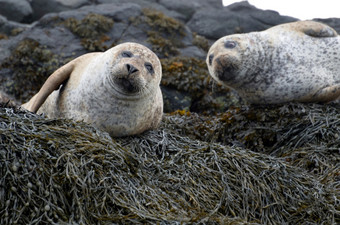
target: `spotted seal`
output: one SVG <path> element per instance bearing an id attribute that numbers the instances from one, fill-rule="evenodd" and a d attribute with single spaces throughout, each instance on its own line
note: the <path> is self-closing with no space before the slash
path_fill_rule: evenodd
<path id="1" fill-rule="evenodd" d="M 300 21 L 289 23 L 276 26 L 261 32 L 254 32 L 243 34 L 236 34 L 223 37 L 216 41 L 211 47 L 208 53 L 206 61 L 210 75 L 218 82 L 237 91 L 242 98 L 246 99 L 249 103 L 260 104 L 269 104 L 282 103 L 294 101 L 299 102 L 328 102 L 337 99 L 340 94 L 340 38 L 335 30 L 324 24 L 312 21 Z"/>
<path id="2" fill-rule="evenodd" d="M 156 128 L 160 123 L 163 111 L 163 100 L 160 88 L 160 82 L 162 74 L 162 70 L 160 62 L 156 54 L 146 47 L 136 43 L 129 42 L 118 45 L 104 52 L 89 53 L 79 57 L 71 61 L 54 72 L 46 81 L 38 93 L 30 99 L 30 101 L 22 105 L 23 108 L 33 112 L 43 113 L 51 118 L 70 118 L 76 120 L 82 120 L 93 125 L 98 128 L 108 132 L 111 136 L 115 137 L 139 134 L 146 130 Z"/>

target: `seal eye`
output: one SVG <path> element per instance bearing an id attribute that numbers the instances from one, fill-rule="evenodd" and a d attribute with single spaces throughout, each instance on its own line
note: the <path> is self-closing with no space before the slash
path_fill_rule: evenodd
<path id="1" fill-rule="evenodd" d="M 134 55 L 129 51 L 124 51 L 121 53 L 122 57 L 130 58 Z"/>
<path id="2" fill-rule="evenodd" d="M 146 69 L 147 69 L 150 74 L 154 74 L 154 70 L 152 64 L 147 62 L 144 64 Z"/>
<path id="3" fill-rule="evenodd" d="M 213 61 L 214 56 L 215 55 L 211 54 L 209 56 L 209 65 L 213 64 L 212 63 L 212 59 Z"/>
<path id="4" fill-rule="evenodd" d="M 226 41 L 224 44 L 225 48 L 231 49 L 236 47 L 237 43 L 234 41 Z"/>

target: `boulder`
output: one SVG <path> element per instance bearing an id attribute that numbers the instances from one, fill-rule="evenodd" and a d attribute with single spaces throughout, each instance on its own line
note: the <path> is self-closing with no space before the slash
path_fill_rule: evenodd
<path id="1" fill-rule="evenodd" d="M 46 14 L 53 12 L 59 12 L 78 8 L 82 6 L 91 4 L 92 0 L 31 0 L 31 5 L 33 9 L 34 13 L 32 17 L 33 20 L 37 20 Z"/>
<path id="2" fill-rule="evenodd" d="M 28 29 L 28 28 L 32 26 L 29 25 L 20 23 L 14 21 L 10 21 L 5 17 L 0 15 L 0 34 L 11 35 L 17 31 Z"/>
<path id="3" fill-rule="evenodd" d="M 156 0 L 130 0 L 128 1 L 129 3 L 133 3 L 139 5 L 143 10 L 143 8 L 152 9 L 159 11 L 160 11 L 166 15 L 167 16 L 174 18 L 178 20 L 183 21 L 185 20 L 185 16 L 182 14 L 178 12 L 171 10 L 167 9 L 167 8 L 160 4 L 158 4 Z M 108 3 L 113 4 L 122 4 L 127 2 L 127 1 L 125 0 L 98 0 L 97 3 L 100 4 L 104 4 Z"/>
<path id="4" fill-rule="evenodd" d="M 316 18 L 312 20 L 326 24 L 330 26 L 336 30 L 339 35 L 340 33 L 340 18 L 332 18 L 322 19 Z"/>
<path id="5" fill-rule="evenodd" d="M 198 10 L 187 24 L 192 31 L 207 38 L 215 40 L 226 35 L 237 33 L 244 33 L 264 30 L 276 25 L 289 22 L 297 21 L 297 19 L 291 17 L 283 16 L 274 11 L 268 10 L 262 10 L 255 7 L 244 1 L 245 2 L 236 3 L 224 8 L 218 9 L 211 8 Z"/>
<path id="6" fill-rule="evenodd" d="M 1 4 L 0 10 L 0 14 L 4 16 L 9 20 L 15 21 L 18 22 L 25 22 L 26 19 L 32 15 L 32 9 L 30 5 L 27 0 L 0 0 L 0 6 Z"/>
<path id="7" fill-rule="evenodd" d="M 167 9 L 175 11 L 185 16 L 185 21 L 188 21 L 192 16 L 198 9 L 207 8 L 222 8 L 222 1 L 220 0 L 202 0 L 192 1 L 172 0 L 160 0 L 159 3 L 160 4 L 167 8 Z"/>

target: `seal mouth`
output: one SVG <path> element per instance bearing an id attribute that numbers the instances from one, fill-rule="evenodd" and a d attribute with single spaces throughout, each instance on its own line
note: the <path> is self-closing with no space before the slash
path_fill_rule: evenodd
<path id="1" fill-rule="evenodd" d="M 115 78 L 115 83 L 122 89 L 124 93 L 133 94 L 135 94 L 141 91 L 139 86 L 132 80 L 127 78 L 117 78 L 116 80 Z"/>
<path id="2" fill-rule="evenodd" d="M 219 58 L 215 60 L 217 64 L 215 72 L 219 80 L 225 82 L 232 81 L 236 78 L 236 74 L 238 69 L 238 66 L 233 63 L 234 62 L 228 60 L 227 64 L 225 61 L 227 60 L 222 60 Z"/>

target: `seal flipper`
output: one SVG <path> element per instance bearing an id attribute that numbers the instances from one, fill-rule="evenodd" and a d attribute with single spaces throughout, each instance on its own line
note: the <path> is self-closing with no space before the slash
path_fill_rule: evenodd
<path id="1" fill-rule="evenodd" d="M 299 31 L 300 31 L 309 36 L 317 38 L 334 37 L 338 36 L 337 32 L 332 28 L 327 25 L 318 22 L 312 21 L 299 21 L 294 24 L 294 28 Z"/>
<path id="2" fill-rule="evenodd" d="M 58 69 L 48 77 L 44 84 L 36 95 L 35 95 L 26 103 L 21 106 L 26 109 L 28 109 L 27 110 L 35 113 L 39 110 L 40 106 L 44 103 L 48 96 L 55 90 L 59 89 L 60 86 L 68 80 L 71 74 L 79 60 L 81 60 L 87 56 L 88 55 L 84 55 L 75 59 Z"/>
<path id="3" fill-rule="evenodd" d="M 340 98 L 340 84 L 336 84 L 336 85 L 326 87 L 316 92 L 315 94 L 311 95 L 305 97 L 300 100 L 302 102 L 328 102 L 336 100 L 339 98 Z"/>

